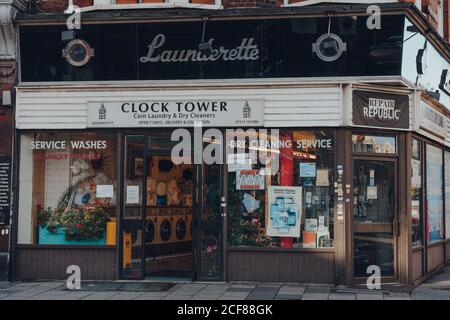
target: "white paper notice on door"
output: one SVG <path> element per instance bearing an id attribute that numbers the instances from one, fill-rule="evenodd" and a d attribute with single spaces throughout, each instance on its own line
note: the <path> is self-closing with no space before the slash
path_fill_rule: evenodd
<path id="1" fill-rule="evenodd" d="M 96 197 L 99 198 L 110 198 L 114 197 L 114 186 L 112 185 L 97 185 L 96 188 Z"/>
<path id="2" fill-rule="evenodd" d="M 126 203 L 129 204 L 139 204 L 139 186 L 127 186 L 126 199 Z"/>
<path id="3" fill-rule="evenodd" d="M 317 175 L 316 182 L 316 186 L 329 186 L 329 179 L 328 172 L 328 168 L 324 168 L 326 169 L 317 169 Z"/>
<path id="4" fill-rule="evenodd" d="M 370 200 L 376 200 L 377 198 L 377 186 L 368 186 L 367 189 L 367 199 Z"/>

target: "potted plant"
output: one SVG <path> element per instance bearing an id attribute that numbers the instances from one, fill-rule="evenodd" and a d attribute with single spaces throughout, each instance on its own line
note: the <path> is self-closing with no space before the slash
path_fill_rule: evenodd
<path id="1" fill-rule="evenodd" d="M 57 210 L 51 212 L 46 224 L 40 225 L 39 234 L 39 244 L 105 244 L 106 225 L 109 220 L 109 217 L 102 207 L 87 207 L 85 208 L 77 208 L 67 209 L 63 211 Z"/>

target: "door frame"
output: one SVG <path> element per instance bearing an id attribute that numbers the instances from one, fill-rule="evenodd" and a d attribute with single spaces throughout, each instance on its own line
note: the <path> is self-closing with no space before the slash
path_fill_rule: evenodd
<path id="1" fill-rule="evenodd" d="M 193 281 L 223 281 L 225 278 L 225 265 L 224 261 L 225 251 L 225 244 L 224 240 L 226 233 L 225 234 L 226 204 L 226 173 L 224 164 L 211 164 L 219 166 L 220 202 L 218 205 L 220 206 L 219 224 L 217 232 L 219 233 L 219 237 L 218 241 L 219 245 L 219 275 L 217 279 L 204 277 L 201 276 L 202 248 L 202 241 L 201 237 L 202 231 L 202 219 L 203 203 L 202 199 L 203 195 L 203 185 L 205 177 L 203 170 L 206 164 L 202 163 L 203 164 L 194 164 L 194 198 L 193 223 Z"/>
<path id="2" fill-rule="evenodd" d="M 221 213 L 219 223 L 219 254 L 220 258 L 219 269 L 219 279 L 201 279 L 197 276 L 201 262 L 201 248 L 200 237 L 201 227 L 199 222 L 201 218 L 202 204 L 196 205 L 199 198 L 197 194 L 201 192 L 203 178 L 203 167 L 207 164 L 194 164 L 194 155 L 192 154 L 191 158 L 193 173 L 192 181 L 193 185 L 192 236 L 192 264 L 191 281 L 201 280 L 216 281 L 222 281 L 226 279 L 226 231 L 227 167 L 224 160 L 224 164 L 220 164 L 220 182 L 222 190 L 221 195 Z M 123 235 L 125 204 L 125 173 L 127 161 L 126 144 L 126 136 L 142 136 L 144 140 L 143 156 L 144 160 L 144 174 L 142 178 L 143 187 L 146 185 L 146 179 L 148 172 L 148 161 L 146 161 L 151 154 L 148 141 L 149 136 L 151 136 L 151 129 L 137 132 L 128 130 L 118 132 L 119 153 L 118 162 L 119 173 L 118 178 L 119 197 L 118 202 L 120 208 L 118 218 L 117 234 L 116 238 L 118 242 L 117 275 L 117 279 L 128 279 L 123 277 L 123 256 L 124 250 Z M 146 210 L 147 192 L 146 188 L 142 188 L 141 193 L 142 200 L 140 208 L 140 215 L 141 228 L 145 233 L 146 217 Z M 145 237 L 141 235 L 141 263 L 140 280 L 145 279 Z M 185 128 L 193 134 L 193 128 Z M 223 154 L 225 158 L 225 145 L 223 145 Z M 162 129 L 170 132 L 176 128 L 170 129 Z M 224 136 L 225 129 L 220 129 Z M 203 128 L 202 133 L 202 137 L 204 131 L 208 128 Z"/>
<path id="3" fill-rule="evenodd" d="M 398 157 L 398 153 L 390 155 L 386 154 L 369 154 L 353 153 L 351 159 L 351 166 L 350 170 L 352 178 L 354 175 L 354 160 L 388 162 L 394 164 L 394 209 L 392 221 L 392 226 L 394 257 L 393 266 L 394 264 L 394 276 L 381 276 L 381 283 L 398 282 L 399 278 L 398 253 L 399 248 L 398 243 L 398 239 L 400 230 L 399 215 L 399 180 Z M 354 275 L 354 242 L 355 224 L 354 219 L 353 204 L 349 206 L 350 208 L 350 227 L 351 233 L 350 237 L 351 241 L 350 246 L 351 268 L 351 284 L 365 284 L 367 280 L 367 277 L 358 277 Z M 378 232 L 377 228 L 387 224 L 381 223 L 374 223 L 372 226 L 373 232 Z M 352 200 L 353 198 L 354 182 L 353 177 L 350 181 L 352 193 Z M 370 229 L 370 225 L 367 225 L 368 229 Z"/>

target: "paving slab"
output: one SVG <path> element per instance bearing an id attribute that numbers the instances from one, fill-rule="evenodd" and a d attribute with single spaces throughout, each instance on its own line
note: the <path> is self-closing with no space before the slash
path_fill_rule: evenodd
<path id="1" fill-rule="evenodd" d="M 279 286 L 265 286 L 259 285 L 251 291 L 247 298 L 247 300 L 269 300 L 274 298 L 278 292 L 279 290 Z"/>
<path id="2" fill-rule="evenodd" d="M 244 300 L 247 298 L 248 294 L 248 293 L 239 292 L 233 293 L 229 293 L 227 292 L 220 296 L 218 300 Z"/>
<path id="3" fill-rule="evenodd" d="M 65 300 L 80 300 L 84 298 L 93 294 L 93 292 L 86 291 L 82 291 L 80 292 L 70 292 L 70 293 L 63 296 L 61 297 Z"/>
<path id="4" fill-rule="evenodd" d="M 138 297 L 139 296 L 145 294 L 142 292 L 118 292 L 118 294 L 114 295 L 107 299 L 108 300 L 132 300 Z"/>
<path id="5" fill-rule="evenodd" d="M 254 289 L 256 286 L 256 284 L 245 284 L 235 283 L 231 285 L 231 288 L 239 288 Z"/>
<path id="6" fill-rule="evenodd" d="M 189 300 L 194 296 L 192 295 L 177 295 L 176 293 L 172 293 L 162 298 L 162 300 Z"/>
<path id="7" fill-rule="evenodd" d="M 118 292 L 110 291 L 96 291 L 98 292 L 93 292 L 89 295 L 86 296 L 81 299 L 83 300 L 106 300 L 117 294 L 119 294 Z"/>
<path id="8" fill-rule="evenodd" d="M 282 294 L 278 293 L 275 297 L 276 300 L 300 300 L 302 296 L 301 295 L 291 294 Z"/>
<path id="9" fill-rule="evenodd" d="M 363 293 L 365 294 L 356 294 L 356 299 L 359 300 L 383 300 L 383 294 L 367 294 Z"/>
<path id="10" fill-rule="evenodd" d="M 354 294 L 341 294 L 333 293 L 329 295 L 328 299 L 331 300 L 356 300 L 356 295 Z"/>
<path id="11" fill-rule="evenodd" d="M 221 295 L 206 295 L 198 294 L 194 296 L 189 300 L 218 300 L 220 296 Z"/>
<path id="12" fill-rule="evenodd" d="M 331 286 L 313 286 L 309 285 L 311 286 L 307 286 L 304 292 L 305 293 L 318 293 L 329 294 L 331 291 Z"/>
<path id="13" fill-rule="evenodd" d="M 231 287 L 229 288 L 224 292 L 230 292 L 243 293 L 241 292 L 246 293 L 244 292 L 249 293 L 254 289 L 252 288 L 243 288 L 235 287 Z"/>
<path id="14" fill-rule="evenodd" d="M 301 295 L 305 292 L 306 288 L 305 286 L 296 286 L 284 285 L 282 286 L 281 286 L 278 292 L 278 294 L 286 294 L 297 295 Z"/>
<path id="15" fill-rule="evenodd" d="M 139 296 L 132 300 L 161 300 L 169 294 L 167 293 L 152 292 L 150 293 L 145 293 Z"/>
<path id="16" fill-rule="evenodd" d="M 301 298 L 301 300 L 328 300 L 329 293 L 304 293 Z"/>

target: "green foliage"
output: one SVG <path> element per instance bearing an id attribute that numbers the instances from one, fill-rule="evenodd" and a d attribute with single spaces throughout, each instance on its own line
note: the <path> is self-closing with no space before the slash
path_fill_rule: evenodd
<path id="1" fill-rule="evenodd" d="M 49 206 L 48 208 L 43 208 L 39 205 L 37 208 L 36 218 L 37 220 L 37 224 L 38 226 L 42 226 L 47 224 L 52 214 L 52 210 Z"/>
<path id="2" fill-rule="evenodd" d="M 52 233 L 56 232 L 57 228 L 64 228 L 66 231 L 66 240 L 97 240 L 103 237 L 106 227 L 106 223 L 110 220 L 108 215 L 101 206 L 97 208 L 77 209 L 72 209 L 64 211 L 56 210 L 51 214 L 47 224 L 47 229 Z"/>
<path id="3" fill-rule="evenodd" d="M 100 207 L 92 209 L 69 210 L 63 217 L 63 221 L 66 228 L 66 240 L 97 240 L 103 237 L 106 228 L 106 224 L 109 220 L 107 213 Z"/>
<path id="4" fill-rule="evenodd" d="M 271 244 L 270 238 L 265 235 L 264 222 L 264 215 L 263 206 L 249 214 L 242 203 L 246 191 L 242 191 L 236 190 L 235 174 L 229 174 L 228 187 L 228 212 L 227 210 L 228 220 L 227 226 L 228 233 L 227 238 L 229 246 L 270 246 Z"/>

